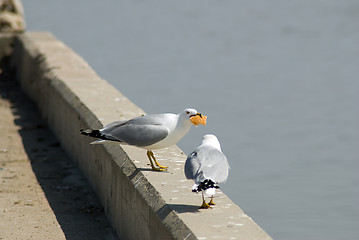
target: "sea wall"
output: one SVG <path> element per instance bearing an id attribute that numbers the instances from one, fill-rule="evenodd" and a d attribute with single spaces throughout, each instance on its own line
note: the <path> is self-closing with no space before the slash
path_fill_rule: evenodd
<path id="1" fill-rule="evenodd" d="M 201 196 L 191 192 L 192 182 L 185 178 L 183 168 L 186 156 L 177 146 L 155 151 L 156 158 L 164 165 L 170 166 L 167 172 L 151 172 L 145 150 L 134 147 L 110 143 L 90 146 L 92 139 L 80 134 L 80 129 L 89 128 L 99 128 L 112 121 L 131 118 L 145 113 L 111 85 L 99 77 L 83 59 L 48 32 L 28 32 L 12 37 L 11 64 L 15 71 L 21 87 L 37 104 L 44 118 L 68 154 L 78 166 L 95 190 L 113 227 L 121 239 L 270 239 L 272 238 L 223 193 L 219 191 L 215 200 L 217 204 L 213 209 L 199 210 L 198 207 L 201 203 Z M 122 76 L 118 76 L 120 82 Z"/>

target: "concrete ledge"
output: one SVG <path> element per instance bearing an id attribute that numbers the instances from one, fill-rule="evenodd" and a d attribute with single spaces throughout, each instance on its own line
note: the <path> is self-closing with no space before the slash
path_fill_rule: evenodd
<path id="1" fill-rule="evenodd" d="M 149 171 L 148 161 L 144 150 L 129 146 L 122 146 L 112 143 L 107 143 L 103 145 L 89 145 L 91 139 L 79 134 L 79 130 L 85 128 L 96 128 L 115 120 L 131 118 L 145 113 L 108 83 L 97 76 L 84 60 L 50 34 L 42 32 L 29 32 L 16 36 L 14 51 L 12 55 L 12 64 L 16 70 L 17 76 L 22 87 L 27 93 L 38 105 L 40 110 L 64 148 L 77 164 L 86 176 L 98 195 L 105 209 L 107 216 L 121 239 L 272 239 L 259 226 L 224 194 L 220 192 L 216 200 L 217 205 L 212 210 L 198 210 L 201 200 L 200 195 L 193 194 L 190 189 L 193 183 L 185 178 L 183 168 L 186 157 L 180 149 L 175 146 L 167 149 L 155 151 L 157 158 L 165 165 L 169 166 L 169 171 L 162 173 Z"/>

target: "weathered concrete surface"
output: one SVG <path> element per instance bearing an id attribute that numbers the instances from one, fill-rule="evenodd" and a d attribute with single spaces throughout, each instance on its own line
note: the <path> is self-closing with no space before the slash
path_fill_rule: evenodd
<path id="1" fill-rule="evenodd" d="M 193 183 L 185 178 L 183 171 L 183 167 L 186 157 L 176 146 L 155 152 L 158 160 L 165 165 L 169 166 L 169 172 L 152 172 L 147 165 L 148 161 L 144 150 L 129 146 L 122 146 L 112 143 L 107 143 L 103 145 L 89 145 L 91 139 L 79 134 L 79 130 L 85 128 L 98 128 L 105 124 L 115 120 L 131 118 L 145 113 L 130 101 L 117 90 L 96 75 L 86 62 L 49 33 L 34 32 L 21 35 L 17 39 L 13 56 L 13 65 L 17 70 L 18 78 L 23 88 L 38 104 L 44 117 L 55 133 L 62 145 L 82 170 L 98 194 L 109 218 L 120 237 L 126 239 L 271 239 L 262 229 L 223 193 L 219 193 L 216 199 L 217 205 L 211 210 L 199 210 L 198 206 L 201 202 L 200 195 L 193 194 L 190 189 Z"/>
<path id="2" fill-rule="evenodd" d="M 12 73 L 8 67 L 8 58 L 0 58 L 0 182 L 0 239 L 22 240 L 26 239 L 47 240 L 69 239 L 74 240 L 96 240 L 100 239 L 113 240 L 117 239 L 105 215 L 97 196 L 73 162 L 65 153 L 52 133 L 46 126 L 34 103 L 22 92 Z M 4 43 L 0 36 L 0 46 Z"/>
<path id="3" fill-rule="evenodd" d="M 10 56 L 13 50 L 12 45 L 14 41 L 14 34 L 8 33 L 1 33 L 0 31 L 0 60 L 7 56 Z"/>

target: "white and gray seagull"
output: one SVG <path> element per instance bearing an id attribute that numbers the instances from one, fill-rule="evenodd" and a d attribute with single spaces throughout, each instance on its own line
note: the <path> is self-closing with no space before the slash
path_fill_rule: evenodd
<path id="1" fill-rule="evenodd" d="M 194 150 L 188 157 L 185 164 L 185 174 L 188 179 L 193 179 L 195 183 L 192 188 L 192 192 L 202 192 L 202 196 L 203 202 L 200 208 L 211 208 L 210 205 L 216 205 L 213 201 L 213 197 L 215 194 L 215 189 L 219 188 L 218 183 L 223 183 L 227 180 L 229 173 L 230 168 L 227 160 L 226 156 L 222 153 L 220 144 L 216 136 L 211 134 L 206 134 L 203 138 L 201 145 Z M 206 203 L 204 196 L 211 197 L 210 203 Z"/>
<path id="2" fill-rule="evenodd" d="M 91 144 L 100 143 L 107 141 L 113 141 L 118 142 L 121 144 L 133 145 L 147 150 L 147 155 L 153 170 L 158 171 L 163 171 L 167 169 L 167 167 L 160 165 L 155 158 L 152 150 L 169 147 L 176 144 L 181 138 L 187 134 L 190 129 L 192 124 L 196 126 L 200 124 L 205 125 L 207 117 L 199 113 L 194 109 L 188 108 L 178 114 L 167 113 L 161 114 L 152 114 L 136 117 L 132 119 L 116 121 L 109 124 L 98 130 L 89 129 L 81 130 L 81 134 L 100 139 L 91 143 Z M 154 164 L 152 161 L 153 158 Z"/>

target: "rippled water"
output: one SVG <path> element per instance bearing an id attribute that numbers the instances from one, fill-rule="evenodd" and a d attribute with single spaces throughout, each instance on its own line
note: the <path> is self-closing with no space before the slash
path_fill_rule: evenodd
<path id="1" fill-rule="evenodd" d="M 203 135 L 210 132 L 217 135 L 230 162 L 231 168 L 230 178 L 222 188 L 238 205 L 275 239 L 355 239 L 359 237 L 359 77 L 359 2 L 354 0 L 338 1 L 331 0 L 263 1 L 213 1 L 122 1 L 47 1 L 33 0 L 24 2 L 28 30 L 49 30 L 85 58 L 101 77 L 109 81 L 139 106 L 149 113 L 178 112 L 187 107 L 195 107 L 208 117 L 208 126 L 195 128 L 178 144 L 186 153 L 190 153 L 200 142 Z"/>

